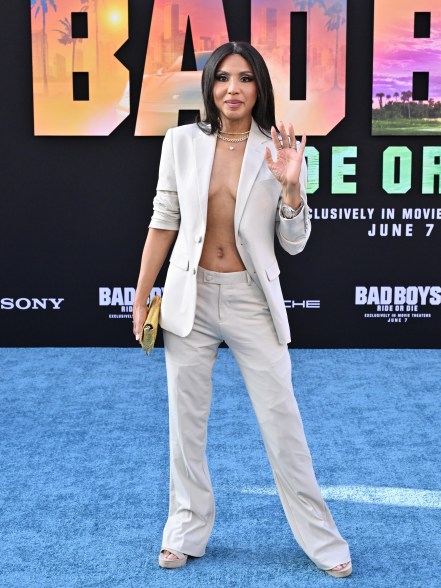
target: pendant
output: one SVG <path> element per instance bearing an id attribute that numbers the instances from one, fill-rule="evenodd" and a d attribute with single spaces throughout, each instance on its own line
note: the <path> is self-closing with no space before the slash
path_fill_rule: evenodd
<path id="1" fill-rule="evenodd" d="M 230 146 L 229 148 L 230 150 L 234 150 L 235 149 L 234 146 Z"/>

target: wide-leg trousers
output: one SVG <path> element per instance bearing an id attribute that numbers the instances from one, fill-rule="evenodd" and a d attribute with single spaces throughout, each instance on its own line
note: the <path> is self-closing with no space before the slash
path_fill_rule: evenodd
<path id="1" fill-rule="evenodd" d="M 212 386 L 212 371 L 220 343 L 225 341 L 234 355 L 243 376 L 258 422 L 281 502 L 289 524 L 298 543 L 313 562 L 321 569 L 328 569 L 350 560 L 349 546 L 340 534 L 322 497 L 317 483 L 296 400 L 293 394 L 290 357 L 287 345 L 279 343 L 264 294 L 247 272 L 219 273 L 199 268 L 196 314 L 193 329 L 187 337 L 181 337 L 164 330 L 164 338 L 169 396 L 170 476 L 169 513 L 163 533 L 162 549 L 171 548 L 196 557 L 204 555 L 214 521 L 215 507 L 212 487 L 206 458 L 207 424 L 210 410 Z"/>

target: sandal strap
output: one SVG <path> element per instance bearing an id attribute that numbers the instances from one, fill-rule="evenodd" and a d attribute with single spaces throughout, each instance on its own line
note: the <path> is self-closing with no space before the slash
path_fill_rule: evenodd
<path id="1" fill-rule="evenodd" d="M 179 551 L 166 547 L 161 549 L 161 554 L 166 550 L 173 554 L 180 560 L 187 558 L 187 555 Z"/>

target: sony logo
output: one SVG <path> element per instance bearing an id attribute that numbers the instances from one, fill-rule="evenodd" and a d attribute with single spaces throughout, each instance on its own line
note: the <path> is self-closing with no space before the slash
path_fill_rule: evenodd
<path id="1" fill-rule="evenodd" d="M 37 310 L 41 309 L 46 310 L 48 309 L 53 310 L 60 310 L 60 306 L 64 299 L 62 298 L 20 298 L 16 299 L 12 298 L 0 298 L 0 310 L 11 310 L 15 309 L 22 310 Z"/>

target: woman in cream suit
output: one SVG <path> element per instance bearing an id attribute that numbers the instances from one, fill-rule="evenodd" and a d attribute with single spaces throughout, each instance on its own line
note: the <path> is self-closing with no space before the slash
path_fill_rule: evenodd
<path id="1" fill-rule="evenodd" d="M 164 289 L 160 321 L 164 334 L 169 400 L 170 454 L 170 488 L 168 520 L 165 525 L 159 559 L 160 567 L 173 568 L 185 565 L 189 556 L 203 557 L 214 521 L 215 506 L 205 452 L 208 414 L 210 410 L 212 369 L 220 343 L 225 340 L 239 364 L 257 418 L 284 511 L 297 542 L 318 567 L 337 577 L 348 576 L 352 570 L 348 545 L 340 535 L 318 487 L 292 386 L 290 358 L 287 345 L 290 340 L 289 326 L 279 279 L 279 270 L 274 251 L 274 231 L 283 248 L 290 254 L 301 253 L 309 237 L 310 227 L 306 195 L 305 138 L 296 143 L 293 126 L 281 124 L 276 132 L 273 91 L 267 67 L 259 53 L 247 43 L 225 43 L 213 52 L 203 71 L 202 86 L 206 116 L 203 122 L 171 129 L 166 134 L 163 145 L 153 214 L 143 253 L 134 306 L 134 334 L 138 339 L 146 314 L 146 303 L 157 276 L 175 239 Z"/>

